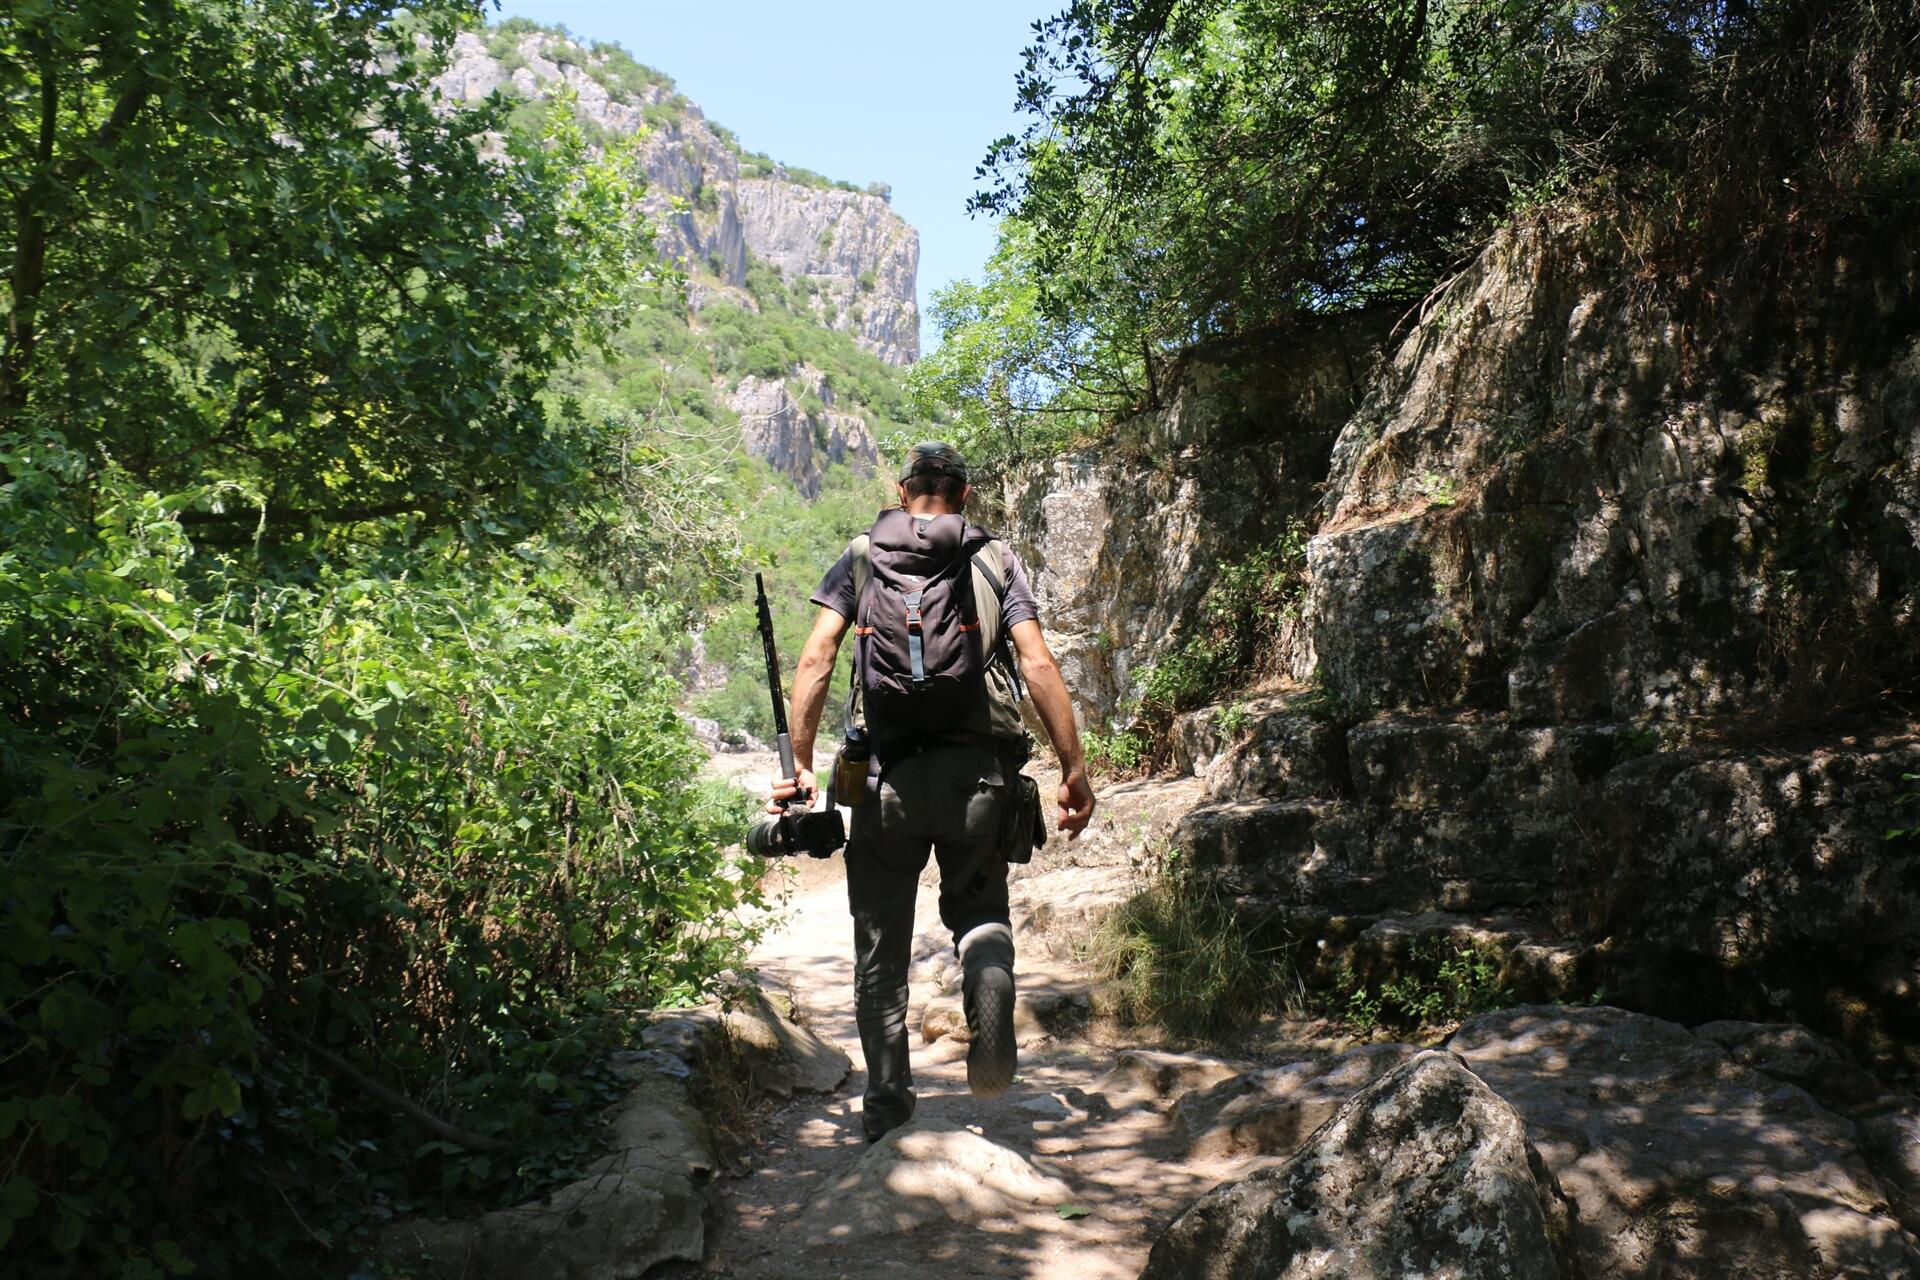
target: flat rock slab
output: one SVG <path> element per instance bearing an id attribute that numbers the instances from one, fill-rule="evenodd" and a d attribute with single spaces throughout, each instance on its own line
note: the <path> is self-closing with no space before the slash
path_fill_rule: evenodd
<path id="1" fill-rule="evenodd" d="M 965 1224 L 989 1222 L 1072 1199 L 1068 1185 L 1037 1170 L 1024 1156 L 967 1129 L 942 1121 L 918 1120 L 894 1130 L 868 1149 L 850 1170 L 831 1180 L 802 1212 L 812 1227 L 808 1246 L 903 1232 L 943 1219 Z"/>
<path id="2" fill-rule="evenodd" d="M 1155 1244 L 1141 1280 L 1478 1280 L 1553 1280 L 1565 1274 L 1549 1232 L 1565 1211 L 1551 1187 L 1538 1185 L 1521 1117 L 1455 1058 L 1443 1053 L 1425 1051 L 1356 1093 L 1288 1162 L 1216 1188 L 1182 1213 Z"/>
<path id="3" fill-rule="evenodd" d="M 1778 1277 L 1920 1277 L 1920 1247 L 1899 1221 L 1885 1185 L 1863 1155 L 1861 1127 L 1821 1105 L 1808 1091 L 1762 1068 L 1769 1063 L 1789 1077 L 1823 1060 L 1822 1046 L 1778 1030 L 1713 1023 L 1696 1034 L 1674 1023 L 1615 1009 L 1544 1006 L 1485 1014 L 1464 1024 L 1446 1045 L 1516 1109 L 1543 1160 L 1577 1208 L 1574 1245 L 1585 1275 L 1670 1280 L 1757 1280 Z"/>
<path id="4" fill-rule="evenodd" d="M 701 1039 L 715 1023 L 722 1024 L 745 1060 L 755 1089 L 785 1099 L 798 1091 L 826 1093 L 837 1089 L 851 1071 L 851 1060 L 845 1051 L 826 1041 L 779 1010 L 756 985 L 740 988 L 730 1005 L 690 1010 L 654 1020 L 643 1034 L 647 1050 L 672 1054 L 690 1062 Z"/>
<path id="5" fill-rule="evenodd" d="M 590 1166 L 588 1177 L 562 1187 L 543 1200 L 466 1219 L 445 1221 L 417 1220 L 393 1225 L 381 1235 L 382 1252 L 426 1280 L 537 1280 L 541 1277 L 565 1277 L 569 1280 L 636 1280 L 666 1261 L 699 1262 L 707 1246 L 706 1216 L 715 1168 L 706 1126 L 687 1103 L 681 1076 L 633 1074 L 635 1089 L 610 1115 L 611 1152 Z"/>
<path id="6" fill-rule="evenodd" d="M 1104 1095 L 1117 1105 L 1160 1102 L 1215 1085 L 1243 1074 L 1246 1066 L 1208 1055 L 1175 1053 L 1141 1049 L 1129 1049 L 1117 1053 L 1113 1066 L 1094 1084 L 1094 1092 Z"/>
<path id="7" fill-rule="evenodd" d="M 754 1084 L 777 1096 L 786 1097 L 797 1091 L 831 1093 L 845 1080 L 852 1067 L 848 1054 L 774 1008 L 759 988 L 750 988 L 744 1000 L 725 1014 L 727 1026 L 737 1041 L 748 1047 L 754 1067 Z"/>

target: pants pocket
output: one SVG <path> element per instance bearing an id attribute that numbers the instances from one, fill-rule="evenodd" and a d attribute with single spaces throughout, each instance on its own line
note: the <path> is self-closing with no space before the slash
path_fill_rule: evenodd
<path id="1" fill-rule="evenodd" d="M 982 773 L 968 779 L 960 787 L 965 791 L 963 824 L 969 844 L 998 838 L 1007 786 L 999 773 Z"/>

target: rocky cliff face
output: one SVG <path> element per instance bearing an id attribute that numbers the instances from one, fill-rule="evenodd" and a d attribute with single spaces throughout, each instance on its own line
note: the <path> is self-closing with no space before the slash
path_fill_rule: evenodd
<path id="1" fill-rule="evenodd" d="M 1907 774 L 1920 772 L 1920 734 L 1887 698 L 1920 669 L 1920 306 L 1911 262 L 1805 265 L 1790 308 L 1729 285 L 1708 313 L 1631 294 L 1622 270 L 1574 229 L 1537 226 L 1508 233 L 1387 346 L 1359 323 L 1277 352 L 1252 349 L 1193 360 L 1165 410 L 1124 428 L 1119 447 L 1072 457 L 1016 483 L 1009 505 L 1087 716 L 1107 717 L 1138 692 L 1141 671 L 1177 643 L 1215 569 L 1292 520 L 1311 532 L 1296 618 L 1274 619 L 1283 679 L 1264 696 L 1192 713 L 1172 728 L 1175 762 L 1205 780 L 1211 800 L 1189 816 L 1180 841 L 1236 894 L 1293 924 L 1307 965 L 1387 973 L 1424 939 L 1493 949 L 1513 990 L 1579 998 L 1599 989 L 1680 1017 L 1797 1015 L 1843 1034 L 1872 1057 L 1914 1063 L 1920 978 L 1920 845 L 1885 834 L 1920 822 Z"/>
<path id="2" fill-rule="evenodd" d="M 1311 511 L 1337 435 L 1362 399 L 1386 321 L 1358 316 L 1303 341 L 1292 340 L 1243 352 L 1231 363 L 1201 353 L 1189 362 L 1168 391 L 1166 408 L 1121 425 L 1116 440 L 1013 478 L 1003 499 L 1043 609 L 1049 637 L 1085 720 L 1101 724 L 1137 694 L 1143 672 L 1193 617 L 1219 565 L 1267 542 Z"/>
<path id="3" fill-rule="evenodd" d="M 766 379 L 748 375 L 726 401 L 740 417 L 743 442 L 749 453 L 766 460 L 809 498 L 818 496 L 824 469 L 830 465 L 846 465 L 864 473 L 872 473 L 879 460 L 878 442 L 861 416 L 834 412 L 835 392 L 819 370 L 803 364 L 792 379 Z"/>
<path id="4" fill-rule="evenodd" d="M 817 286 L 813 303 L 817 317 L 894 365 L 908 365 L 918 357 L 918 318 L 915 291 L 919 234 L 891 211 L 884 197 L 784 180 L 777 168 L 773 176 L 742 180 L 739 149 L 710 125 L 698 108 L 663 85 L 647 84 L 610 92 L 595 75 L 596 55 L 554 34 L 536 32 L 521 36 L 507 66 L 476 33 L 457 37 L 452 63 L 436 84 L 445 97 L 471 101 L 499 89 L 536 99 L 564 87 L 578 94 L 578 109 L 589 122 L 618 134 L 647 133 L 639 152 L 648 180 L 650 208 L 661 221 L 661 249 L 684 264 L 704 268 L 727 286 L 744 282 L 748 252 L 776 264 L 790 277 L 805 275 Z"/>
<path id="5" fill-rule="evenodd" d="M 818 316 L 831 327 L 852 332 L 881 358 L 895 365 L 910 365 L 918 356 L 918 319 L 915 294 L 918 254 L 918 235 L 892 213 L 886 201 L 878 196 L 837 189 L 820 189 L 772 179 L 753 179 L 737 184 L 736 201 L 747 242 L 756 255 L 773 263 L 789 278 L 809 277 L 818 288 L 812 303 Z"/>

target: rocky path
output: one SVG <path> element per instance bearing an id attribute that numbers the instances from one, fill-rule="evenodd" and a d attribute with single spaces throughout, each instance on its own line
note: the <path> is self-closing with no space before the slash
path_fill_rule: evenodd
<path id="1" fill-rule="evenodd" d="M 1520 1280 L 1920 1280 L 1920 1101 L 1907 1082 L 1876 1078 L 1835 1045 L 1794 1024 L 1716 1021 L 1692 1027 L 1615 1007 L 1547 1004 L 1495 1009 L 1406 1043 L 1351 1040 L 1325 1024 L 1272 1021 L 1241 1037 L 1231 1056 L 1162 1052 L 1088 1014 L 1097 1003 L 1073 957 L 1100 913 L 1132 891 L 1204 786 L 1187 778 L 1108 788 L 1087 840 L 1052 846 L 1014 877 L 1014 927 L 1020 950 L 1020 1072 L 1009 1095 L 986 1104 L 966 1092 L 957 974 L 935 914 L 936 884 L 923 880 L 911 994 L 919 1116 L 875 1145 L 863 1141 L 842 862 L 805 860 L 783 867 L 785 904 L 755 956 L 763 991 L 732 1007 L 664 1012 L 616 1062 L 634 1089 L 608 1116 L 607 1149 L 578 1179 L 530 1203 L 459 1220 L 400 1219 L 383 1232 L 383 1252 L 424 1280 L 662 1280 L 671 1277 L 1005 1276 L 1161 1280 L 1403 1280 L 1411 1276 Z M 691 1079 L 721 1021 L 762 1090 L 779 1095 L 745 1171 L 724 1178 Z M 763 787 L 768 760 L 722 756 L 715 770 Z"/>
<path id="2" fill-rule="evenodd" d="M 1032 868 L 1017 870 L 1013 897 L 1019 960 L 1021 1066 L 1012 1091 L 989 1103 L 966 1091 L 964 1026 L 950 941 L 936 916 L 937 871 L 930 866 L 917 904 L 911 1018 L 919 1108 L 913 1125 L 876 1149 L 866 1144 L 858 1122 L 863 1073 L 851 1002 L 850 924 L 840 859 L 797 861 L 787 867 L 788 910 L 754 957 L 764 986 L 791 996 L 798 1018 L 851 1055 L 854 1071 L 831 1096 L 801 1095 L 776 1111 L 753 1171 L 725 1187 L 721 1228 L 708 1268 L 737 1277 L 910 1275 L 1131 1277 L 1140 1274 L 1153 1235 L 1183 1205 L 1239 1167 L 1231 1158 L 1182 1162 L 1158 1100 L 1186 1079 L 1158 1078 L 1146 1060 L 1087 1032 L 1088 981 L 1072 959 L 1072 941 L 1103 907 L 1126 895 L 1146 846 L 1196 800 L 1190 782 L 1163 782 L 1109 790 L 1089 837 L 1070 846 L 1055 839 Z M 767 770 L 763 757 L 733 757 L 718 764 L 751 788 Z"/>
<path id="3" fill-rule="evenodd" d="M 856 1063 L 838 1087 L 796 1095 L 773 1114 L 751 1170 L 723 1183 L 702 1271 L 732 1277 L 924 1276 L 1139 1277 L 1221 1276 L 1387 1280 L 1409 1275 L 1747 1280 L 1799 1277 L 1920 1277 L 1920 1100 L 1860 1069 L 1836 1046 L 1792 1024 L 1718 1021 L 1693 1028 L 1616 1008 L 1543 1005 L 1494 1010 L 1414 1044 L 1342 1040 L 1323 1024 L 1272 1023 L 1239 1044 L 1246 1059 L 1161 1052 L 1088 1017 L 1090 985 L 1073 952 L 1100 912 L 1140 884 L 1141 867 L 1202 790 L 1191 778 L 1109 787 L 1087 841 L 1052 845 L 1014 879 L 1014 925 L 1020 949 L 1020 1074 L 1007 1097 L 980 1103 L 966 1092 L 957 972 L 935 911 L 936 881 L 922 880 L 911 1011 L 920 1112 L 913 1123 L 871 1147 L 861 1138 L 859 1049 L 851 1012 L 850 932 L 839 859 L 790 865 L 788 911 L 755 956 L 764 986 L 790 996 L 797 1017 Z M 748 786 L 765 765 L 736 758 L 727 765 Z"/>

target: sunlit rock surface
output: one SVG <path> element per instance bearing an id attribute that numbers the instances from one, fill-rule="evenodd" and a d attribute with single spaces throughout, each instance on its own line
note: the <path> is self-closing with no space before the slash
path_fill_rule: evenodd
<path id="1" fill-rule="evenodd" d="M 1567 1215 L 1550 1182 L 1542 1186 L 1520 1116 L 1452 1056 L 1430 1052 L 1419 1055 L 1354 1095 L 1287 1163 L 1215 1189 L 1181 1215 L 1155 1244 L 1142 1280 L 1394 1280 L 1415 1275 L 1441 1280 L 1552 1280 L 1565 1275 L 1551 1236 Z"/>
<path id="2" fill-rule="evenodd" d="M 1067 1184 L 1036 1169 L 1026 1157 L 970 1130 L 939 1120 L 918 1120 L 892 1131 L 866 1151 L 849 1170 L 829 1181 L 803 1210 L 810 1227 L 809 1244 L 906 1232 L 935 1220 L 989 1224 L 1037 1204 L 1060 1205 L 1072 1199 Z"/>
<path id="3" fill-rule="evenodd" d="M 816 288 L 812 303 L 817 320 L 849 335 L 890 364 L 908 365 L 918 357 L 918 316 L 915 289 L 919 233 L 892 212 L 885 196 L 787 181 L 780 176 L 741 179 L 739 150 L 711 127 L 698 107 L 660 85 L 643 85 L 620 95 L 611 94 L 590 72 L 597 55 L 549 34 L 522 35 L 512 71 L 492 55 L 481 36 L 464 32 L 455 41 L 452 64 L 435 84 L 449 100 L 472 101 L 498 89 L 535 99 L 563 87 L 575 93 L 581 114 L 593 124 L 619 134 L 645 133 L 638 152 L 648 183 L 647 206 L 661 228 L 660 248 L 676 261 L 711 271 L 723 284 L 737 287 L 744 282 L 748 251 L 779 266 L 790 278 L 809 277 Z M 703 286 L 697 305 L 714 292 Z"/>
<path id="4" fill-rule="evenodd" d="M 1310 981 L 1329 982 L 1342 966 L 1383 981 L 1421 944 L 1474 948 L 1496 957 L 1506 989 L 1525 998 L 1610 997 L 1671 1016 L 1805 1019 L 1880 1064 L 1920 1065 L 1920 845 L 1886 833 L 1920 824 L 1907 774 L 1920 773 L 1920 735 L 1885 695 L 1914 688 L 1920 652 L 1920 279 L 1905 261 L 1798 263 L 1793 309 L 1729 286 L 1708 318 L 1624 282 L 1627 269 L 1575 227 L 1541 222 L 1509 230 L 1423 307 L 1399 317 L 1350 317 L 1300 334 L 1198 350 L 1159 378 L 1158 408 L 1122 425 L 1113 442 L 1017 473 L 1007 485 L 1013 539 L 1027 557 L 1046 622 L 1086 723 L 1107 730 L 1132 722 L 1147 673 L 1205 626 L 1200 606 L 1222 567 L 1292 534 L 1303 541 L 1281 616 L 1258 620 L 1272 639 L 1258 685 L 1177 717 L 1162 762 L 1205 782 L 1208 796 L 1176 840 L 1246 908 L 1290 925 Z"/>

